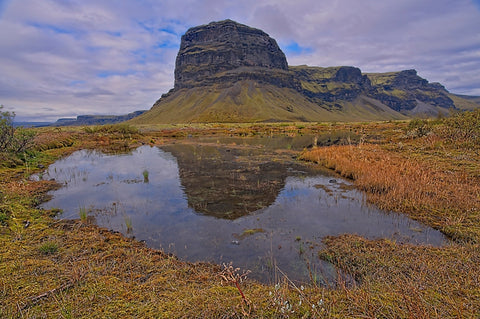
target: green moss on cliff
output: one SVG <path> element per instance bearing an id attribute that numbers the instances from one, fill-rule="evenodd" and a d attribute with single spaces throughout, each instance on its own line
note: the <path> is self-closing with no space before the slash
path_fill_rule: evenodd
<path id="1" fill-rule="evenodd" d="M 400 72 L 389 72 L 385 73 L 366 73 L 366 74 L 370 80 L 373 86 L 380 86 L 391 85 L 393 82 L 395 78 Z"/>
<path id="2" fill-rule="evenodd" d="M 310 81 L 327 81 L 332 79 L 341 67 L 315 67 L 302 65 L 300 66 L 289 66 L 289 69 L 292 71 L 302 80 L 308 79 Z"/>

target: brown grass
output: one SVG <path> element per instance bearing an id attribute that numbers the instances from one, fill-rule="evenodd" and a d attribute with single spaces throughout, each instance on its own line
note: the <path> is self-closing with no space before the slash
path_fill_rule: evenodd
<path id="1" fill-rule="evenodd" d="M 366 193 L 368 201 L 384 209 L 407 213 L 413 218 L 440 230 L 454 239 L 480 242 L 480 176 L 459 168 L 454 171 L 440 159 L 430 163 L 417 154 L 400 150 L 393 151 L 385 149 L 378 145 L 363 144 L 356 146 L 336 146 L 321 148 L 303 154 L 302 158 L 316 162 L 334 170 L 341 175 L 355 181 L 355 185 Z"/>
<path id="2" fill-rule="evenodd" d="M 454 245 L 436 248 L 427 246 L 400 245 L 385 239 L 371 241 L 351 234 L 338 237 L 329 237 L 323 240 L 327 247 L 321 254 L 322 258 L 329 260 L 356 277 L 358 285 L 335 292 L 341 306 L 336 309 L 342 317 L 393 318 L 472 318 L 480 313 L 480 278 L 478 245 Z"/>
<path id="3" fill-rule="evenodd" d="M 368 201 L 385 209 L 406 213 L 411 217 L 438 229 L 456 241 L 444 247 L 417 246 L 396 243 L 386 239 L 372 241 L 351 234 L 323 239 L 326 248 L 320 253 L 321 258 L 330 261 L 357 279 L 357 285 L 343 289 L 343 293 L 336 289 L 333 299 L 337 300 L 335 314 L 341 317 L 396 318 L 476 318 L 480 312 L 480 222 L 480 161 L 478 140 L 479 116 L 478 111 L 471 114 L 459 115 L 441 121 L 422 121 L 408 126 L 401 132 L 389 135 L 375 144 L 363 143 L 355 145 L 325 147 L 306 152 L 302 155 L 304 159 L 319 163 L 354 181 L 355 186 L 364 191 Z M 417 134 L 420 123 L 422 134 Z"/>

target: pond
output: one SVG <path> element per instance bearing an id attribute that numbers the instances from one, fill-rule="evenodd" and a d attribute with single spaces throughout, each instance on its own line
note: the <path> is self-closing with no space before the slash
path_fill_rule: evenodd
<path id="1" fill-rule="evenodd" d="M 388 238 L 402 242 L 442 245 L 446 240 L 441 233 L 396 213 L 382 211 L 366 203 L 362 193 L 354 189 L 351 183 L 315 166 L 297 161 L 292 151 L 267 147 L 259 143 L 241 143 L 233 139 L 229 141 L 193 140 L 158 147 L 142 146 L 127 154 L 105 154 L 98 151 L 82 150 L 54 163 L 40 177 L 44 179 L 54 179 L 64 186 L 52 192 L 52 199 L 41 206 L 45 208 L 59 208 L 63 211 L 59 218 L 74 219 L 85 213 L 94 223 L 146 242 L 149 247 L 162 249 L 188 261 L 207 261 L 221 264 L 231 262 L 238 267 L 252 270 L 250 277 L 266 282 L 273 282 L 280 272 L 286 273 L 291 280 L 308 281 L 312 272 L 319 281 L 332 281 L 337 274 L 333 266 L 318 259 L 317 255 L 322 237 L 352 232 L 370 238 Z"/>

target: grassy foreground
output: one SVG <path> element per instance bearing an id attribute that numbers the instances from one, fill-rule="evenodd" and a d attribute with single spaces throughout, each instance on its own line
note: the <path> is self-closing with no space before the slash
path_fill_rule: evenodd
<path id="1" fill-rule="evenodd" d="M 437 121 L 415 121 L 411 123 L 384 123 L 337 125 L 264 125 L 234 128 L 225 126 L 166 128 L 159 130 L 142 129 L 143 133 L 131 127 L 99 127 L 82 130 L 38 130 L 36 151 L 31 153 L 24 165 L 0 170 L 0 318 L 113 318 L 128 317 L 151 318 L 347 318 L 475 318 L 480 312 L 480 180 L 479 111 L 466 116 Z M 243 279 L 244 271 L 227 266 L 184 262 L 113 232 L 89 224 L 88 220 L 60 221 L 54 219 L 56 212 L 35 208 L 56 184 L 50 181 L 33 182 L 28 179 L 29 175 L 58 158 L 81 148 L 102 148 L 107 151 L 122 150 L 135 147 L 143 143 L 159 144 L 166 138 L 208 134 L 234 134 L 242 136 L 256 134 L 296 134 L 340 131 L 352 132 L 361 137 L 358 141 L 341 145 L 317 148 L 302 154 L 303 158 L 329 167 L 355 182 L 366 194 L 369 201 L 387 209 L 397 210 L 440 230 L 452 238 L 452 244 L 442 247 L 417 246 L 397 243 L 390 240 L 369 240 L 353 235 L 324 238 L 325 247 L 319 257 L 332 262 L 356 279 L 356 284 L 340 283 L 333 287 L 297 286 L 279 273 L 279 283 L 270 286 Z"/>

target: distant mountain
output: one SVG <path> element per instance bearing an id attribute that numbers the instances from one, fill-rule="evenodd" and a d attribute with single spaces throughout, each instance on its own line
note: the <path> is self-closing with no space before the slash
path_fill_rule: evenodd
<path id="1" fill-rule="evenodd" d="M 51 122 L 31 122 L 26 121 L 22 122 L 13 122 L 13 126 L 16 127 L 22 127 L 26 128 L 37 127 L 43 127 L 48 126 L 52 124 Z"/>
<path id="2" fill-rule="evenodd" d="M 478 108 L 479 108 L 480 102 L 480 96 L 472 96 L 464 95 L 450 94 L 450 98 L 453 100 L 457 108 L 464 110 L 472 110 Z"/>
<path id="3" fill-rule="evenodd" d="M 149 111 L 133 119 L 131 123 L 143 124 L 152 123 L 229 122 L 321 121 L 356 121 L 405 119 L 420 115 L 434 116 L 452 109 L 469 109 L 480 107 L 478 99 L 450 94 L 440 83 L 431 83 L 417 75 L 417 70 L 382 73 L 362 73 L 359 68 L 348 66 L 328 67 L 288 66 L 285 56 L 275 41 L 264 32 L 230 20 L 226 20 L 192 28 L 182 36 L 180 48 L 176 59 L 174 88 L 160 98 Z"/>
<path id="4" fill-rule="evenodd" d="M 85 115 L 77 116 L 77 118 L 63 118 L 59 119 L 54 123 L 50 124 L 50 126 L 73 126 L 90 125 L 94 125 L 113 124 L 123 122 L 134 118 L 146 112 L 146 110 L 140 110 L 142 111 L 137 111 L 124 115 Z"/>

